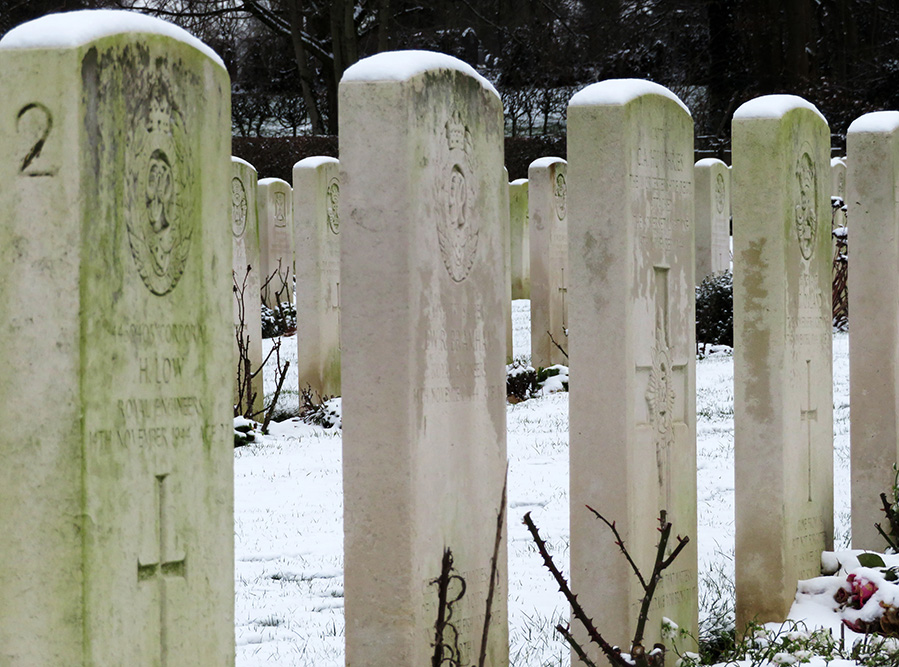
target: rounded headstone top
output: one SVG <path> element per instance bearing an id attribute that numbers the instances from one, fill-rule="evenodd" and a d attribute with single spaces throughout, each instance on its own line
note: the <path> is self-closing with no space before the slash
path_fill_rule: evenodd
<path id="1" fill-rule="evenodd" d="M 101 38 L 126 33 L 146 33 L 163 35 L 183 42 L 200 51 L 224 69 L 225 65 L 219 55 L 203 42 L 182 28 L 166 21 L 133 11 L 97 9 L 51 14 L 22 24 L 11 30 L 0 40 L 0 49 L 49 49 L 72 48 L 84 45 Z"/>
<path id="2" fill-rule="evenodd" d="M 275 185 L 285 186 L 290 187 L 290 184 L 282 179 L 273 177 L 266 177 L 268 178 L 259 179 L 257 184 L 261 187 L 265 187 Z"/>
<path id="3" fill-rule="evenodd" d="M 734 114 L 734 120 L 743 119 L 778 119 L 793 109 L 804 108 L 812 111 L 826 123 L 826 119 L 816 106 L 801 97 L 794 95 L 779 94 L 777 95 L 768 95 L 755 98 L 741 105 Z"/>
<path id="4" fill-rule="evenodd" d="M 832 157 L 831 160 L 831 168 L 835 167 L 838 165 L 846 166 L 845 158 L 841 157 Z M 899 121 L 899 117 L 897 117 L 897 121 Z"/>
<path id="5" fill-rule="evenodd" d="M 529 183 L 527 178 L 520 178 L 513 180 L 510 184 L 510 185 L 514 186 L 518 186 Z"/>
<path id="6" fill-rule="evenodd" d="M 724 162 L 716 158 L 703 158 L 696 162 L 694 166 L 701 168 L 708 168 L 719 165 L 726 168 L 728 166 Z"/>
<path id="7" fill-rule="evenodd" d="M 642 79 L 609 79 L 588 86 L 577 93 L 570 99 L 569 106 L 617 106 L 624 105 L 644 95 L 650 94 L 661 95 L 676 102 L 687 114 L 691 116 L 689 109 L 678 96 L 665 87 L 657 83 Z"/>
<path id="8" fill-rule="evenodd" d="M 326 164 L 339 164 L 339 160 L 336 158 L 328 156 L 312 156 L 303 159 L 295 163 L 293 169 L 316 169 Z"/>
<path id="9" fill-rule="evenodd" d="M 547 156 L 536 159 L 530 163 L 528 169 L 532 169 L 547 168 L 554 164 L 567 164 L 567 161 L 558 157 Z"/>
<path id="10" fill-rule="evenodd" d="M 899 111 L 879 111 L 865 114 L 853 121 L 848 128 L 848 133 L 889 133 L 899 128 Z"/>
<path id="11" fill-rule="evenodd" d="M 231 160 L 232 164 L 235 164 L 247 167 L 253 171 L 253 173 L 257 171 L 255 167 L 247 161 L 239 157 L 235 156 L 231 156 Z"/>
<path id="12" fill-rule="evenodd" d="M 459 71 L 477 80 L 483 88 L 499 98 L 499 94 L 491 83 L 468 64 L 456 58 L 443 53 L 421 50 L 398 50 L 379 53 L 361 60 L 345 70 L 341 82 L 405 81 L 428 71 L 442 69 Z"/>

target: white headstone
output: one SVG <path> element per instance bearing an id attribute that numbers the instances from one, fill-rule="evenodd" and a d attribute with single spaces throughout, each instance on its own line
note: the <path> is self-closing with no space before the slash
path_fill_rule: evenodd
<path id="1" fill-rule="evenodd" d="M 293 198 L 290 184 L 278 178 L 266 178 L 258 180 L 257 191 L 257 204 L 260 234 L 260 278 L 262 282 L 262 300 L 270 308 L 275 309 L 282 303 L 293 303 L 293 283 L 294 245 L 292 202 Z"/>
<path id="2" fill-rule="evenodd" d="M 668 617 L 696 636 L 698 618 L 696 528 L 695 307 L 693 201 L 693 122 L 685 105 L 667 89 L 646 80 L 608 80 L 585 88 L 571 99 L 568 110 L 570 245 L 571 249 L 570 428 L 571 575 L 574 592 L 610 641 L 627 649 L 632 638 L 643 592 L 607 528 L 583 507 L 589 504 L 616 524 L 633 558 L 644 573 L 651 572 L 655 560 L 660 510 L 665 510 L 674 530 L 669 548 L 676 546 L 675 535 L 688 535 L 691 541 L 664 576 L 653 602 L 644 647 L 661 640 L 661 617 Z"/>
<path id="3" fill-rule="evenodd" d="M 10 31 L 0 42 L 0 90 L 4 99 L 0 144 L 4 149 L 0 197 L 0 340 L 4 354 L 0 399 L 4 460 L 0 470 L 0 661 L 1 665 L 226 665 L 234 662 L 233 494 L 232 359 L 230 240 L 220 233 L 221 221 L 228 218 L 229 78 L 220 60 L 205 46 L 174 25 L 128 12 L 95 11 L 50 15 Z"/>
<path id="4" fill-rule="evenodd" d="M 773 95 L 754 99 L 738 108 L 733 120 L 734 300 L 734 374 L 737 628 L 749 621 L 783 622 L 794 598 L 796 580 L 819 576 L 821 551 L 832 548 L 833 504 L 831 275 L 829 127 L 815 106 L 794 95 Z"/>
<path id="5" fill-rule="evenodd" d="M 438 614 L 438 578 L 445 548 L 452 551 L 454 571 L 466 581 L 465 595 L 451 606 L 452 627 L 443 634 L 443 644 L 458 651 L 456 665 L 478 665 L 489 597 L 491 601 L 484 666 L 505 667 L 508 663 L 506 540 L 495 546 L 506 464 L 505 385 L 506 326 L 504 320 L 502 201 L 503 122 L 500 98 L 491 85 L 462 62 L 442 54 L 408 51 L 377 54 L 348 69 L 340 86 L 342 253 L 343 428 L 346 660 L 348 665 L 384 666 L 433 664 Z M 461 589 L 455 580 L 449 597 L 454 598 Z"/>
<path id="6" fill-rule="evenodd" d="M 528 176 L 529 241 L 531 290 L 531 365 L 536 368 L 547 367 L 557 364 L 568 365 L 568 359 L 562 351 L 568 347 L 568 293 L 569 278 L 567 194 L 566 174 L 567 162 L 560 158 L 548 157 L 536 160 L 529 165 Z"/>
<path id="7" fill-rule="evenodd" d="M 262 365 L 260 252 L 259 228 L 257 206 L 257 173 L 254 167 L 242 159 L 231 156 L 231 215 L 233 246 L 233 270 L 236 289 L 233 305 L 236 349 L 238 338 L 242 340 L 248 354 L 250 369 L 248 374 L 245 363 L 235 362 L 235 379 L 244 387 L 236 386 L 235 403 L 241 402 L 241 413 L 246 415 L 248 411 L 255 414 L 262 410 L 264 401 L 263 376 L 261 372 L 252 376 Z"/>
<path id="8" fill-rule="evenodd" d="M 339 329 L 340 323 L 341 288 L 340 235 L 341 228 L 338 210 L 341 192 L 338 159 L 318 156 L 304 159 L 295 164 L 293 170 L 294 192 L 294 230 L 295 238 L 297 335 L 299 391 L 309 388 L 321 397 L 341 395 L 341 350 Z"/>
<path id="9" fill-rule="evenodd" d="M 502 210 L 501 208 L 504 252 L 504 286 L 506 294 L 504 316 L 506 323 L 506 342 L 507 346 L 506 363 L 511 363 L 513 359 L 513 327 L 512 318 L 511 251 L 510 192 L 508 182 L 508 170 L 503 166 L 502 179 L 500 185 Z"/>
<path id="10" fill-rule="evenodd" d="M 886 527 L 879 495 L 885 492 L 889 498 L 894 479 L 893 467 L 899 458 L 899 333 L 899 307 L 890 288 L 899 277 L 899 163 L 899 111 L 886 111 L 863 115 L 851 124 L 847 135 L 848 161 L 848 201 L 852 225 L 852 262 L 849 273 L 849 289 L 851 296 L 852 332 L 850 337 L 851 473 L 852 547 L 860 549 L 882 550 L 885 543 L 873 524 L 879 522 Z"/>
<path id="11" fill-rule="evenodd" d="M 831 196 L 839 197 L 845 203 L 847 195 L 847 163 L 846 158 L 837 158 L 831 158 L 832 188 Z M 833 227 L 842 226 L 846 224 L 846 218 L 845 213 L 841 207 L 833 212 Z"/>
<path id="12" fill-rule="evenodd" d="M 530 256 L 529 233 L 528 200 L 528 179 L 516 179 L 509 184 L 511 235 L 511 265 L 512 299 L 530 299 Z"/>
<path id="13" fill-rule="evenodd" d="M 696 279 L 698 284 L 709 275 L 721 273 L 730 270 L 730 172 L 724 162 L 711 158 L 699 160 L 694 166 L 695 192 L 695 207 Z"/>

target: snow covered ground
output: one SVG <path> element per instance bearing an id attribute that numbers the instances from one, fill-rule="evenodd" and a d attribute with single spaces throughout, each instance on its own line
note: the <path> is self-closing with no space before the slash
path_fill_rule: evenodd
<path id="1" fill-rule="evenodd" d="M 274 425 L 260 444 L 235 450 L 235 547 L 237 665 L 244 667 L 265 665 L 331 667 L 343 666 L 343 628 L 341 432 L 287 421 Z M 553 630 L 555 623 L 568 617 L 567 607 L 536 554 L 520 518 L 529 510 L 565 572 L 568 559 L 568 394 L 558 393 L 508 406 L 509 506 L 509 616 L 512 665 L 525 666 L 569 665 L 569 651 Z M 698 538 L 702 613 L 720 613 L 710 602 L 732 588 L 734 565 L 733 365 L 730 355 L 713 355 L 697 362 Z M 836 549 L 848 547 L 849 507 L 849 446 L 848 335 L 834 335 L 834 439 Z M 516 356 L 529 352 L 529 301 L 515 301 L 514 314 Z M 282 358 L 296 359 L 295 339 L 285 337 Z M 285 386 L 295 386 L 295 373 Z"/>

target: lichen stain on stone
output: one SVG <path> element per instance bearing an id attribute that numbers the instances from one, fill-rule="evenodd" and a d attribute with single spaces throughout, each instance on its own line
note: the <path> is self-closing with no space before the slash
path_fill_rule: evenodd
<path id="1" fill-rule="evenodd" d="M 748 347 L 742 353 L 744 357 L 756 360 L 752 367 L 755 371 L 746 377 L 746 396 L 751 398 L 746 405 L 747 414 L 755 421 L 762 422 L 769 414 L 772 401 L 769 380 L 774 377 L 770 362 L 771 348 L 771 331 L 766 325 L 767 304 L 769 295 L 765 280 L 769 268 L 765 256 L 766 241 L 762 239 L 750 243 L 748 249 L 741 252 L 740 265 L 746 268 L 742 282 L 745 296 L 744 312 L 756 314 L 745 321 L 745 335 L 741 343 Z"/>
<path id="2" fill-rule="evenodd" d="M 597 285 L 608 285 L 608 269 L 613 260 L 605 243 L 597 239 L 591 231 L 586 231 L 583 236 L 582 253 L 583 259 L 586 266 L 588 275 L 592 276 L 592 284 Z M 598 312 L 602 312 L 606 306 L 606 290 L 598 289 L 591 289 L 595 307 Z"/>

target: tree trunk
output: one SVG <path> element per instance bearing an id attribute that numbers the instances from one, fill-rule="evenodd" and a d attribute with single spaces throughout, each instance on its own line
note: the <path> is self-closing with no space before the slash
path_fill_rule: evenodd
<path id="1" fill-rule="evenodd" d="M 303 27 L 303 22 L 299 6 L 299 0 L 288 0 L 291 28 L 291 37 L 300 79 L 302 95 L 308 111 L 311 126 L 313 134 L 324 134 L 325 132 L 317 102 L 312 86 L 313 82 L 312 72 L 309 67 L 306 51 L 300 35 Z"/>

